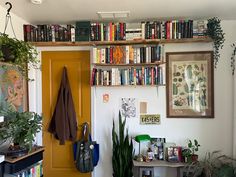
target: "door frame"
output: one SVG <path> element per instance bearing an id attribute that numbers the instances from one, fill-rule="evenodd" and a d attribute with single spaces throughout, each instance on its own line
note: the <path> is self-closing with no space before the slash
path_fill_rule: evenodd
<path id="1" fill-rule="evenodd" d="M 33 81 L 28 83 L 29 95 L 29 111 L 33 111 L 38 113 L 41 114 L 42 112 L 42 74 L 40 69 L 36 70 L 34 69 L 30 69 L 29 74 L 29 78 L 31 78 L 35 80 Z M 92 47 L 81 47 L 75 46 L 77 47 L 38 47 L 36 48 L 38 52 L 38 57 L 40 61 L 39 63 L 39 67 L 41 66 L 41 62 L 42 58 L 41 52 L 48 51 L 90 51 L 90 64 L 91 66 L 92 56 Z M 91 134 L 94 140 L 95 134 L 95 126 L 94 122 L 95 118 L 95 106 L 94 108 L 95 102 L 95 98 L 96 94 L 94 89 L 91 89 L 91 128 Z M 42 145 L 42 131 L 40 131 L 36 136 L 36 142 L 38 145 Z M 91 173 L 91 177 L 95 177 L 96 172 L 96 168 L 93 169 L 95 170 Z M 90 69 L 90 74 L 91 72 L 92 66 Z"/>

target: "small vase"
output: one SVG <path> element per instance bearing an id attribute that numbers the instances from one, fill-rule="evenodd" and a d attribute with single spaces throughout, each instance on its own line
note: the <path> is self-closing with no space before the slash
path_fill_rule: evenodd
<path id="1" fill-rule="evenodd" d="M 192 163 L 193 162 L 199 161 L 198 160 L 198 155 L 194 154 L 191 156 Z"/>

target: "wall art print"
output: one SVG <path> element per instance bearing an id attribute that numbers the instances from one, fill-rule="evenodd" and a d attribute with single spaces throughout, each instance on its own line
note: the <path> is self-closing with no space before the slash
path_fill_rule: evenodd
<path id="1" fill-rule="evenodd" d="M 198 52 L 182 52 L 168 53 L 166 54 L 167 64 L 167 71 L 166 69 L 167 81 L 166 91 L 167 97 L 167 117 L 173 117 L 210 118 L 214 118 L 214 85 L 213 62 L 213 51 L 200 51 Z"/>
<path id="2" fill-rule="evenodd" d="M 2 109 L 6 109 L 10 107 L 15 111 L 22 112 L 27 111 L 28 109 L 28 92 L 27 83 L 21 73 L 15 65 L 10 64 L 2 62 L 0 62 L 0 106 Z"/>
<path id="3" fill-rule="evenodd" d="M 136 98 L 121 98 L 121 109 L 120 107 L 121 116 L 127 118 L 135 118 L 137 114 L 137 102 Z"/>

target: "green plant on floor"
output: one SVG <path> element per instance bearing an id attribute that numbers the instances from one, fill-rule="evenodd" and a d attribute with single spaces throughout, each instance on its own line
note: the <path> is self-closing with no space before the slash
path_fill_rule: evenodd
<path id="1" fill-rule="evenodd" d="M 133 163 L 132 158 L 133 160 L 133 146 L 132 141 L 129 140 L 128 129 L 126 130 L 126 134 L 125 132 L 125 128 L 126 120 L 125 118 L 122 122 L 122 118 L 120 112 L 119 113 L 119 128 L 118 126 L 119 131 L 117 133 L 115 130 L 115 124 L 113 119 L 113 123 L 112 133 L 113 149 L 112 159 L 113 173 L 113 177 L 132 177 L 133 175 L 132 171 Z"/>
<path id="2" fill-rule="evenodd" d="M 38 65 L 39 61 L 37 58 L 37 56 L 38 54 L 36 49 L 30 44 L 24 41 L 19 40 L 15 38 L 11 38 L 6 34 L 4 34 L 0 33 L 0 61 L 5 62 L 11 63 L 17 65 L 19 69 L 22 73 L 24 77 L 28 80 L 29 80 L 28 75 L 29 68 L 31 68 L 38 69 Z"/>
<path id="3" fill-rule="evenodd" d="M 214 65 L 216 69 L 220 56 L 220 54 L 219 50 L 222 49 L 225 39 L 225 34 L 221 26 L 221 20 L 216 17 L 215 17 L 208 19 L 207 28 L 206 34 L 211 38 L 213 39 L 213 43 L 214 57 Z"/>
<path id="4" fill-rule="evenodd" d="M 196 162 L 194 162 L 186 167 L 187 171 L 187 177 L 235 177 L 236 175 L 236 169 L 235 164 L 236 160 L 230 157 L 225 155 L 221 155 L 220 151 L 215 151 L 211 152 L 207 152 L 203 160 L 200 160 Z"/>
<path id="5" fill-rule="evenodd" d="M 2 143 L 7 142 L 9 141 L 11 145 L 16 145 L 21 148 L 26 148 L 31 149 L 35 138 L 36 133 L 37 133 L 41 130 L 42 124 L 42 117 L 36 113 L 32 112 L 20 112 L 14 111 L 10 109 L 4 110 L 0 109 L 0 114 L 4 116 L 5 118 L 4 122 L 0 124 L 0 142 Z"/>

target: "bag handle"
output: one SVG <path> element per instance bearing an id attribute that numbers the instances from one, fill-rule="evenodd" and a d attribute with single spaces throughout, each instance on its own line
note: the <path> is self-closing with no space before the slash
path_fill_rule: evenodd
<path id="1" fill-rule="evenodd" d="M 82 139 L 85 140 L 91 141 L 91 137 L 89 129 L 89 124 L 86 122 L 82 124 Z"/>

